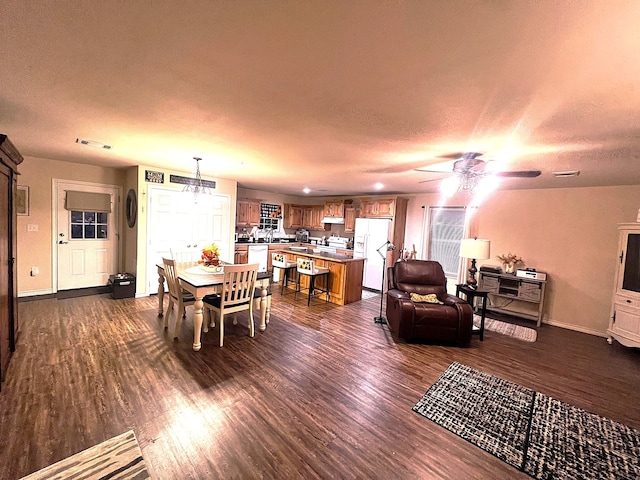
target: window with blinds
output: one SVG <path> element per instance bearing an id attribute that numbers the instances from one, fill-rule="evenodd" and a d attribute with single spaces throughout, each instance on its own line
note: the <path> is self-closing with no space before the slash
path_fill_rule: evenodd
<path id="1" fill-rule="evenodd" d="M 464 236 L 466 211 L 464 207 L 430 207 L 429 216 L 430 220 L 429 225 L 429 259 L 437 261 L 442 265 L 445 275 L 449 278 L 456 278 L 458 275 L 458 271 L 460 263 L 460 243 Z"/>

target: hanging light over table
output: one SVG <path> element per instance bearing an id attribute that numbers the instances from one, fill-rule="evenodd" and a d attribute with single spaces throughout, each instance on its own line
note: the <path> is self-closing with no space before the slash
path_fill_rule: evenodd
<path id="1" fill-rule="evenodd" d="M 199 194 L 211 194 L 210 189 L 206 186 L 205 186 L 200 173 L 199 163 L 202 159 L 198 157 L 193 157 L 194 160 L 196 160 L 196 171 L 195 178 L 188 184 L 183 187 L 183 192 L 193 193 L 194 197 L 194 202 L 197 203 Z"/>

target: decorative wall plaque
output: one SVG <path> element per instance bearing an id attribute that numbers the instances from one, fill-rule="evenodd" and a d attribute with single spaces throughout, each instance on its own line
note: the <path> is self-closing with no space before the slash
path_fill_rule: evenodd
<path id="1" fill-rule="evenodd" d="M 186 185 L 196 185 L 197 181 L 195 178 L 187 177 L 176 175 L 170 175 L 170 183 L 174 183 Z M 202 186 L 214 189 L 216 188 L 216 181 L 202 180 L 201 182 Z"/>
<path id="2" fill-rule="evenodd" d="M 146 182 L 163 184 L 164 182 L 164 172 L 145 170 L 145 180 Z"/>

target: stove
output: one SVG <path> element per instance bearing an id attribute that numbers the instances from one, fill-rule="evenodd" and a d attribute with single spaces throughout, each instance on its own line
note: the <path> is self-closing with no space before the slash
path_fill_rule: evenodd
<path id="1" fill-rule="evenodd" d="M 328 246 L 333 247 L 339 248 L 346 249 L 350 239 L 346 237 L 342 237 L 332 236 L 328 238 Z"/>

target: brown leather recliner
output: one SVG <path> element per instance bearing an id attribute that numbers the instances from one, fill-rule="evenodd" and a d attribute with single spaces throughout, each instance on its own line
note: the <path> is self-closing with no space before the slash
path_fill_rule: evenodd
<path id="1" fill-rule="evenodd" d="M 448 294 L 446 290 L 446 278 L 441 265 L 437 261 L 415 260 L 398 261 L 388 269 L 388 285 L 386 309 L 387 320 L 392 331 L 400 337 L 408 341 L 423 341 L 437 343 L 452 343 L 459 346 L 466 346 L 471 340 L 473 315 L 472 307 L 465 301 L 453 295 Z M 411 301 L 411 292 L 422 295 L 433 294 L 444 304 L 416 302 Z"/>

